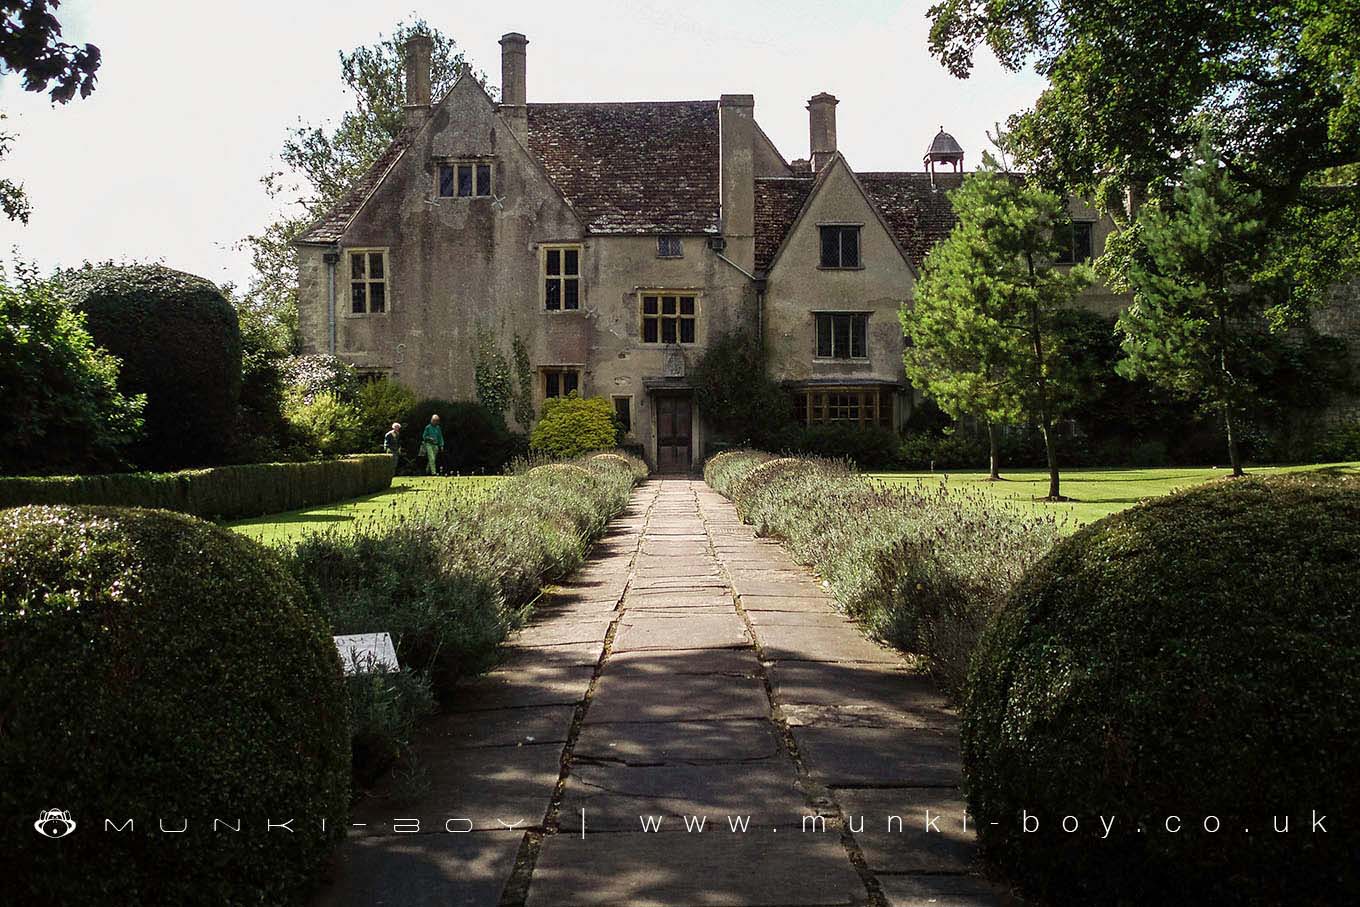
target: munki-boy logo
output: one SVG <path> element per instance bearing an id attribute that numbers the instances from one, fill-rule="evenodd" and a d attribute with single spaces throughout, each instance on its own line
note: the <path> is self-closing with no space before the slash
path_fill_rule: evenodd
<path id="1" fill-rule="evenodd" d="M 33 825 L 40 835 L 50 838 L 61 838 L 67 836 L 76 829 L 76 823 L 70 816 L 69 812 L 55 808 L 51 808 L 41 813 Z"/>

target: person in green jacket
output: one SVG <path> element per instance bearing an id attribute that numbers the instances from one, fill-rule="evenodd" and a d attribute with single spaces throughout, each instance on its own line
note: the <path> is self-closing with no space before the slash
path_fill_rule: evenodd
<path id="1" fill-rule="evenodd" d="M 436 459 L 438 455 L 444 448 L 444 439 L 440 422 L 439 414 L 433 414 L 429 423 L 423 430 L 421 444 L 422 450 L 427 458 L 429 474 L 433 476 L 437 474 Z"/>

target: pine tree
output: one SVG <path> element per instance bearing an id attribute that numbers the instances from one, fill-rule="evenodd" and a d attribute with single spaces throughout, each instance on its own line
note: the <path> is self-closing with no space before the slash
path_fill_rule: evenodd
<path id="1" fill-rule="evenodd" d="M 1270 314 L 1269 296 L 1251 277 L 1260 266 L 1264 223 L 1260 215 L 1261 195 L 1240 188 L 1206 141 L 1167 202 L 1148 204 L 1140 215 L 1125 269 L 1127 284 L 1135 299 L 1117 323 L 1126 357 L 1117 368 L 1127 377 L 1143 376 L 1160 385 L 1201 398 L 1222 416 L 1233 475 L 1243 475 L 1239 441 L 1240 417 L 1251 391 L 1243 370 L 1251 355 L 1251 339 L 1267 328 Z"/>
<path id="2" fill-rule="evenodd" d="M 1068 220 L 1062 198 L 1001 172 L 996 160 L 985 153 L 983 169 L 971 174 L 950 197 L 958 221 L 952 232 L 927 255 L 913 301 L 902 306 L 901 318 L 907 342 L 904 361 L 907 376 L 952 417 L 973 416 L 994 424 L 1027 421 L 1037 425 L 1044 439 L 1050 475 L 1049 500 L 1061 500 L 1059 467 L 1053 428 L 1072 394 L 1073 380 L 1054 321 L 1090 280 L 1087 266 L 1054 267 L 1055 231 Z M 999 475 L 992 428 L 992 476 Z"/>

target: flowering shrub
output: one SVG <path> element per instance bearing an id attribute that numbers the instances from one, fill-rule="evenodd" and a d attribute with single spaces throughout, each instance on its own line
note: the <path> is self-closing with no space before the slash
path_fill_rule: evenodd
<path id="1" fill-rule="evenodd" d="M 647 474 L 646 465 L 634 457 L 608 451 L 572 461 L 526 468 L 497 484 L 488 495 L 475 495 L 458 485 L 406 518 L 385 520 L 351 533 L 325 532 L 309 535 L 281 554 L 335 634 L 391 632 L 401 664 L 414 672 L 414 677 L 388 678 L 379 690 L 366 686 L 352 705 L 365 727 L 363 739 L 355 739 L 355 782 L 371 781 L 401 752 L 410 722 L 402 717 L 422 712 L 421 691 L 431 687 L 436 696 L 447 696 L 459 678 L 483 671 L 495 663 L 500 645 L 544 583 L 577 567 L 610 518 L 625 506 L 634 483 Z"/>
<path id="2" fill-rule="evenodd" d="M 715 456 L 705 466 L 705 480 L 734 501 L 739 514 L 762 534 L 783 540 L 798 560 L 816 568 L 849 613 L 861 619 L 873 635 L 901 649 L 929 656 L 931 669 L 943 687 L 956 695 L 962 691 L 971 654 L 981 631 L 1028 566 L 1036 562 L 1058 540 L 1058 525 L 1052 517 L 1030 516 L 988 500 L 978 493 L 963 493 L 941 484 L 885 488 L 836 461 L 773 457 L 757 451 L 733 451 Z"/>
<path id="3" fill-rule="evenodd" d="M 343 360 L 335 356 L 327 354 L 307 354 L 292 357 L 284 365 L 285 386 L 301 396 L 306 403 L 319 393 L 331 393 L 344 402 L 354 402 L 360 388 L 361 381 L 355 369 Z"/>

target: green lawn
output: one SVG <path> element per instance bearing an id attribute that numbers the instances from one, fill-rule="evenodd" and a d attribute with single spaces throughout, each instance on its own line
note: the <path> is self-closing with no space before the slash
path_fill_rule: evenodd
<path id="1" fill-rule="evenodd" d="M 950 486 L 978 491 L 1063 517 L 1063 530 L 1070 532 L 1083 525 L 1124 509 L 1142 500 L 1166 494 L 1173 490 L 1225 477 L 1229 471 L 1215 468 L 1140 468 L 1136 469 L 1075 469 L 1062 471 L 1061 477 L 1062 493 L 1073 500 L 1052 505 L 1038 500 L 1048 493 L 1048 473 L 1041 469 L 1020 469 L 1003 472 L 1003 481 L 989 482 L 985 472 L 945 472 L 873 473 L 872 476 L 889 484 L 947 481 Z M 1248 468 L 1249 474 L 1262 475 L 1305 470 L 1324 470 L 1360 474 L 1360 463 L 1326 465 Z"/>
<path id="2" fill-rule="evenodd" d="M 227 527 L 267 544 L 294 542 L 306 534 L 329 528 L 348 531 L 416 513 L 422 508 L 439 507 L 442 501 L 481 497 L 502 478 L 498 476 L 439 477 L 419 476 L 394 478 L 390 490 L 323 506 L 274 514 L 226 523 Z"/>

